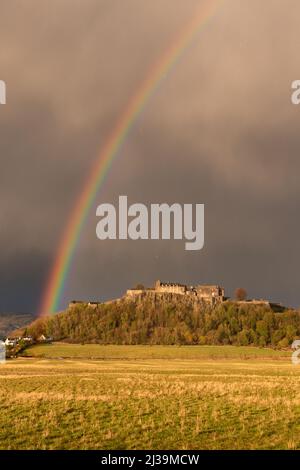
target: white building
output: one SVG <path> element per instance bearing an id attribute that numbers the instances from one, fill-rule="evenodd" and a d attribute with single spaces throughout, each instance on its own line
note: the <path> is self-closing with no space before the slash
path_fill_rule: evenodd
<path id="1" fill-rule="evenodd" d="M 14 347 L 17 345 L 18 341 L 16 338 L 10 339 L 12 338 L 6 338 L 5 342 L 5 346 Z"/>

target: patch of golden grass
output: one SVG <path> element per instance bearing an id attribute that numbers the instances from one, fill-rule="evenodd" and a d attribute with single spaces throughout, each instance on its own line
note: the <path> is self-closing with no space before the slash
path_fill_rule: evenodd
<path id="1" fill-rule="evenodd" d="M 23 359 L 9 362 L 0 367 L 0 401 L 2 412 L 0 416 L 0 448 L 5 449 L 44 449 L 97 448 L 114 449 L 118 448 L 221 449 L 235 448 L 242 449 L 268 448 L 291 449 L 300 447 L 299 420 L 300 416 L 300 400 L 298 393 L 300 378 L 300 369 L 287 362 L 274 365 L 270 359 L 264 365 L 261 361 L 211 360 L 168 360 L 154 359 L 142 361 L 104 361 Z"/>

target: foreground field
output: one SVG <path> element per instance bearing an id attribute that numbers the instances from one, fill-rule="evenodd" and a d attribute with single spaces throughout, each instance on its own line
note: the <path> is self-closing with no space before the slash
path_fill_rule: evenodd
<path id="1" fill-rule="evenodd" d="M 49 345 L 34 348 L 27 353 L 48 356 L 48 358 L 19 358 L 0 366 L 0 449 L 7 449 L 289 449 L 300 448 L 300 366 L 292 366 L 290 359 L 279 352 L 249 348 L 180 347 L 146 347 Z M 63 354 L 77 355 L 77 359 L 50 359 L 50 348 L 52 357 L 63 357 L 61 348 L 70 348 Z M 83 347 L 88 357 L 96 346 L 98 356 L 108 360 L 87 359 L 83 357 Z"/>
<path id="2" fill-rule="evenodd" d="M 24 357 L 55 358 L 74 358 L 97 359 L 210 359 L 220 358 L 225 359 L 230 358 L 251 359 L 264 359 L 268 358 L 277 359 L 290 358 L 290 351 L 275 350 L 270 348 L 259 348 L 247 346 L 153 346 L 135 345 L 137 346 L 86 344 L 87 345 L 60 343 L 55 343 L 51 344 L 43 344 L 32 346 L 24 351 Z"/>

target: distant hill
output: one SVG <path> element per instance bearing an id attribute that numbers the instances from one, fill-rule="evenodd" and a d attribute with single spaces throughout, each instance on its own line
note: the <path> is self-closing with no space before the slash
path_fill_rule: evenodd
<path id="1" fill-rule="evenodd" d="M 287 310 L 282 313 L 274 312 L 269 306 L 252 304 L 241 304 L 237 302 L 223 302 L 213 307 L 202 302 L 193 297 L 173 294 L 156 295 L 151 293 L 138 295 L 134 299 L 126 298 L 104 304 L 87 304 L 81 303 L 72 305 L 64 312 L 49 317 L 37 319 L 23 332 L 37 338 L 43 334 L 56 340 L 74 343 L 127 344 L 183 344 L 224 345 L 228 344 L 245 346 L 250 345 L 263 346 L 288 347 L 295 338 L 300 338 L 300 313 L 295 310 Z"/>
<path id="2" fill-rule="evenodd" d="M 9 334 L 11 332 L 18 329 L 23 327 L 34 321 L 35 317 L 32 313 L 10 313 L 0 312 L 0 339 L 6 338 Z"/>

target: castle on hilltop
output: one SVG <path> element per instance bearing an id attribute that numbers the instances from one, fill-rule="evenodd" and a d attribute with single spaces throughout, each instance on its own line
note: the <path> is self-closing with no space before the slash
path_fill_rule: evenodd
<path id="1" fill-rule="evenodd" d="M 168 282 L 164 282 L 157 280 L 154 285 L 154 287 L 145 287 L 139 284 L 136 288 L 128 289 L 123 297 L 102 302 L 98 301 L 82 301 L 74 300 L 69 303 L 69 309 L 81 305 L 87 305 L 87 306 L 95 309 L 102 304 L 106 304 L 106 305 L 122 301 L 127 299 L 140 301 L 145 296 L 176 296 L 183 297 L 197 303 L 202 302 L 207 305 L 214 306 L 224 303 L 234 301 L 235 304 L 242 307 L 251 305 L 270 309 L 276 312 L 283 312 L 287 309 L 282 304 L 274 303 L 268 300 L 260 299 L 246 299 L 242 300 L 235 299 L 233 300 L 225 296 L 225 292 L 224 288 L 218 285 L 202 285 L 188 286 L 184 284 Z"/>
<path id="2" fill-rule="evenodd" d="M 142 288 L 130 289 L 126 291 L 126 296 L 130 297 L 134 297 L 140 295 L 144 293 L 163 294 L 171 294 L 187 296 L 194 296 L 203 301 L 212 305 L 223 302 L 225 299 L 226 301 L 224 288 L 217 285 L 204 285 L 188 286 L 184 284 L 164 282 L 157 280 L 153 288 Z"/>

